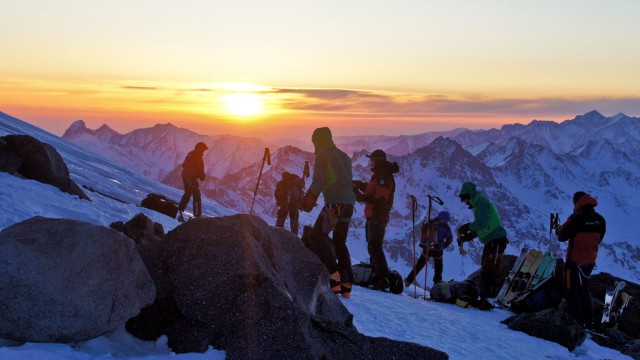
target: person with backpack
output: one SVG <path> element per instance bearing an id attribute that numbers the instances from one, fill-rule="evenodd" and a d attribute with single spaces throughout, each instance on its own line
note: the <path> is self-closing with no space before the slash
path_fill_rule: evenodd
<path id="1" fill-rule="evenodd" d="M 318 256 L 330 273 L 329 282 L 333 292 L 346 298 L 350 297 L 354 278 L 351 266 L 351 258 L 346 242 L 348 231 L 356 200 L 352 188 L 352 163 L 348 155 L 336 147 L 333 141 L 331 132 L 328 127 L 316 128 L 311 138 L 315 148 L 315 162 L 312 182 L 304 198 L 303 211 L 310 212 L 316 204 L 318 198 L 321 192 L 325 202 L 314 224 L 311 236 L 312 251 Z M 335 256 L 328 241 L 328 235 L 333 232 L 332 241 L 335 247 Z"/>
<path id="2" fill-rule="evenodd" d="M 277 183 L 274 192 L 274 197 L 276 201 L 276 206 L 278 207 L 277 214 L 276 222 L 275 226 L 283 228 L 287 216 L 289 212 L 289 208 L 288 204 L 289 194 L 288 181 L 291 174 L 285 171 L 281 176 L 282 176 L 281 180 Z"/>
<path id="3" fill-rule="evenodd" d="M 482 256 L 480 279 L 480 295 L 481 299 L 476 306 L 485 309 L 490 309 L 494 306 L 486 299 L 494 297 L 497 291 L 496 287 L 502 286 L 497 283 L 498 273 L 504 252 L 508 243 L 506 231 L 502 225 L 499 215 L 495 207 L 482 193 L 478 192 L 475 184 L 471 182 L 466 182 L 462 186 L 459 196 L 461 201 L 473 210 L 474 222 L 463 224 L 459 229 L 462 243 L 472 240 L 477 237 L 484 246 Z"/>
<path id="4" fill-rule="evenodd" d="M 288 195 L 288 211 L 290 222 L 291 232 L 296 235 L 298 235 L 298 227 L 299 211 L 301 207 L 304 196 L 304 189 L 305 183 L 304 179 L 295 174 L 290 174 L 287 182 L 287 186 L 289 190 Z"/>
<path id="5" fill-rule="evenodd" d="M 589 279 L 596 262 L 599 246 L 602 241 L 606 231 L 606 222 L 603 216 L 596 212 L 594 208 L 598 205 L 597 200 L 590 195 L 582 191 L 574 193 L 573 200 L 574 208 L 573 212 L 564 223 L 558 228 L 557 233 L 558 240 L 562 242 L 568 241 L 565 265 L 565 272 L 566 290 L 565 295 L 568 311 L 577 321 L 585 327 L 591 329 L 593 325 L 592 302 L 589 286 Z"/>
<path id="6" fill-rule="evenodd" d="M 182 214 L 193 195 L 193 213 L 194 217 L 200 217 L 202 214 L 202 209 L 201 194 L 198 180 L 203 181 L 205 180 L 205 176 L 203 156 L 204 151 L 208 150 L 208 146 L 203 142 L 198 142 L 193 150 L 187 154 L 183 163 L 181 176 L 183 180 L 184 189 L 184 193 L 179 203 L 179 207 L 180 215 L 179 220 L 184 221 Z"/>
<path id="7" fill-rule="evenodd" d="M 389 221 L 390 212 L 393 205 L 395 189 L 395 180 L 393 174 L 399 171 L 398 164 L 387 161 L 387 155 L 382 149 L 376 149 L 369 156 L 369 165 L 372 175 L 368 183 L 360 181 L 354 181 L 354 192 L 357 201 L 365 203 L 364 214 L 366 219 L 365 232 L 371 264 L 375 267 L 371 281 L 373 289 L 384 290 L 389 287 L 389 269 L 383 249 L 383 244 L 386 227 Z"/>
<path id="8" fill-rule="evenodd" d="M 451 243 L 453 239 L 452 231 L 449 224 L 450 218 L 449 212 L 445 211 L 441 211 L 435 218 L 423 224 L 421 234 L 421 239 L 420 246 L 423 250 L 414 268 L 405 279 L 405 286 L 408 287 L 413 283 L 417 275 L 427 263 L 429 259 L 433 259 L 434 266 L 433 285 L 437 284 L 442 281 L 443 263 L 443 252 Z"/>

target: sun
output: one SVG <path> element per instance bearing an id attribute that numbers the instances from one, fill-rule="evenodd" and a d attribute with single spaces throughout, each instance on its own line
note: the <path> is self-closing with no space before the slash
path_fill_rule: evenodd
<path id="1" fill-rule="evenodd" d="M 264 112 L 262 95 L 252 93 L 233 93 L 220 96 L 226 113 L 239 116 L 249 116 L 258 115 Z"/>

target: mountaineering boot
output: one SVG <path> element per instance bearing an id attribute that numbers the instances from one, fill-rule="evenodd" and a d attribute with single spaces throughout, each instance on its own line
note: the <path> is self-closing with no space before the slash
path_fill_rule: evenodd
<path id="1" fill-rule="evenodd" d="M 341 292 L 341 288 L 340 275 L 337 271 L 330 275 L 330 286 L 332 290 L 335 294 L 340 294 Z"/>
<path id="2" fill-rule="evenodd" d="M 347 298 L 347 299 L 350 298 L 352 287 L 351 283 L 345 282 L 346 283 L 342 283 L 340 287 L 341 287 L 340 294 L 341 292 L 342 297 Z"/>
<path id="3" fill-rule="evenodd" d="M 490 310 L 494 308 L 494 307 L 491 303 L 487 298 L 481 298 L 474 306 L 480 310 Z"/>

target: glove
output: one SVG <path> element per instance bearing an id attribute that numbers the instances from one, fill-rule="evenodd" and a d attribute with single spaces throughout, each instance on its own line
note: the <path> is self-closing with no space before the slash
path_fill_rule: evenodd
<path id="1" fill-rule="evenodd" d="M 305 196 L 304 200 L 303 201 L 302 210 L 308 213 L 309 212 L 316 206 L 318 195 L 315 195 L 309 191 Z"/>
<path id="2" fill-rule="evenodd" d="M 470 223 L 466 223 L 462 225 L 461 225 L 459 229 L 459 231 L 461 234 L 465 234 L 469 232 Z"/>
<path id="3" fill-rule="evenodd" d="M 472 231 L 462 235 L 461 238 L 462 243 L 472 241 L 476 236 L 477 238 L 477 233 Z"/>

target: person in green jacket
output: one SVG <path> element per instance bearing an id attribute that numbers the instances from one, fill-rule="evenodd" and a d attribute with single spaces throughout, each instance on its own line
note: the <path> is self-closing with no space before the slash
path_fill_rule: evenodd
<path id="1" fill-rule="evenodd" d="M 495 297 L 500 285 L 496 283 L 498 272 L 504 251 L 508 243 L 506 231 L 501 224 L 500 218 L 495 207 L 482 193 L 478 192 L 475 184 L 471 182 L 466 182 L 462 186 L 459 196 L 462 202 L 469 206 L 469 209 L 473 209 L 474 221 L 463 225 L 458 229 L 462 242 L 470 241 L 477 237 L 484 246 L 482 257 L 481 272 L 480 280 L 481 286 L 480 293 L 481 301 L 480 306 L 489 308 L 493 305 L 486 299 Z"/>
<path id="2" fill-rule="evenodd" d="M 352 187 L 352 163 L 348 155 L 335 146 L 330 129 L 325 127 L 314 130 L 312 137 L 316 155 L 313 174 L 313 179 L 303 203 L 303 211 L 310 212 L 316 204 L 319 194 L 323 194 L 325 204 L 322 209 L 314 225 L 311 237 L 311 245 L 312 249 L 330 272 L 330 285 L 334 293 L 340 293 L 344 298 L 349 298 L 353 281 L 353 277 L 350 254 L 346 244 L 347 235 L 356 199 Z M 332 240 L 335 247 L 335 257 L 328 241 L 329 232 L 333 232 Z"/>

